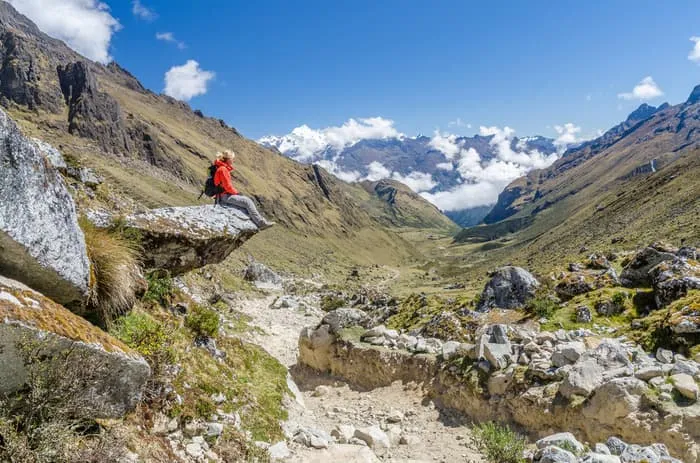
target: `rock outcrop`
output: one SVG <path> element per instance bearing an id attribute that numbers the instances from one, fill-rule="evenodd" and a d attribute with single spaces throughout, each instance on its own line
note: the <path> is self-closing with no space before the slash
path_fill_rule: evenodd
<path id="1" fill-rule="evenodd" d="M 61 306 L 18 282 L 0 276 L 0 387 L 0 395 L 12 395 L 21 391 L 32 381 L 39 381 L 49 394 L 53 394 L 51 403 L 60 405 L 63 411 L 73 416 L 89 418 L 116 418 L 133 409 L 140 400 L 143 386 L 150 375 L 150 369 L 145 360 L 122 343 Z"/>
<path id="2" fill-rule="evenodd" d="M 64 305 L 80 304 L 87 294 L 89 282 L 89 265 L 84 237 L 78 223 L 75 205 L 61 176 L 42 153 L 46 148 L 40 149 L 35 143 L 23 136 L 16 124 L 4 112 L 0 110 L 0 213 L 0 274 L 22 282 Z"/>
<path id="3" fill-rule="evenodd" d="M 105 151 L 116 154 L 127 154 L 131 148 L 131 141 L 124 122 L 119 105 L 116 100 L 107 94 L 99 91 L 97 87 L 97 80 L 86 62 L 80 61 L 57 67 L 60 86 L 69 109 L 68 120 L 70 133 L 97 141 Z"/>
<path id="4" fill-rule="evenodd" d="M 486 311 L 492 308 L 514 309 L 521 307 L 526 303 L 528 299 L 532 298 L 539 284 L 535 277 L 526 270 L 519 267 L 507 266 L 498 269 L 493 273 L 482 294 L 478 308 L 479 311 Z"/>
<path id="5" fill-rule="evenodd" d="M 652 278 L 649 273 L 652 268 L 664 261 L 674 260 L 676 258 L 675 254 L 678 250 L 670 246 L 663 243 L 654 243 L 649 246 L 639 251 L 625 267 L 620 275 L 620 279 L 623 285 L 630 287 L 652 286 Z"/>
<path id="6" fill-rule="evenodd" d="M 140 239 L 140 243 L 144 250 L 144 265 L 145 269 L 164 270 L 173 275 L 178 275 L 206 265 L 220 263 L 248 239 L 257 233 L 258 229 L 245 213 L 236 208 L 209 206 L 173 207 L 157 209 L 120 219 L 122 226 Z M 89 217 L 98 226 L 109 227 L 114 219 L 108 215 L 92 212 Z"/>

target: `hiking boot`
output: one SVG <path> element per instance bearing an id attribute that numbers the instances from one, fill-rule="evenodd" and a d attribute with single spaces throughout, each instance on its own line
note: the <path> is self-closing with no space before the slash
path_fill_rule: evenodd
<path id="1" fill-rule="evenodd" d="M 261 231 L 269 228 L 276 224 L 275 222 L 267 221 L 269 220 L 265 220 L 260 224 L 258 226 L 259 230 Z"/>

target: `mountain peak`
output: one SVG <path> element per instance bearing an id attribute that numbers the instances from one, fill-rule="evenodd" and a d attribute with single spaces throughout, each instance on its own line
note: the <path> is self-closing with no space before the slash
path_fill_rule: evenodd
<path id="1" fill-rule="evenodd" d="M 629 114 L 627 121 L 641 121 L 647 119 L 657 111 L 656 107 L 649 105 L 643 102 L 636 110 Z"/>
<path id="2" fill-rule="evenodd" d="M 687 104 L 694 104 L 700 102 L 700 85 L 699 85 L 694 88 L 689 97 L 686 103 Z"/>

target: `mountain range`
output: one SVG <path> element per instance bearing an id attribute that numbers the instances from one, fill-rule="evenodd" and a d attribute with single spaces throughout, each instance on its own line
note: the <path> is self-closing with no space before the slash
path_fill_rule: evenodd
<path id="1" fill-rule="evenodd" d="M 553 139 L 540 136 L 518 138 L 510 128 L 482 127 L 480 133 L 471 137 L 443 134 L 438 131 L 431 137 L 421 135 L 409 137 L 394 131 L 388 131 L 375 138 L 353 139 L 339 142 L 336 137 L 325 136 L 324 131 L 316 131 L 306 126 L 295 128 L 289 135 L 263 137 L 258 141 L 265 146 L 279 150 L 282 154 L 301 162 L 318 164 L 340 178 L 349 182 L 372 181 L 389 178 L 403 183 L 430 201 L 461 226 L 471 226 L 480 223 L 495 203 L 497 195 L 507 183 L 534 168 L 547 166 L 556 160 L 563 147 Z M 380 118 L 370 118 L 358 122 L 370 126 Z M 350 125 L 359 123 L 351 119 Z"/>

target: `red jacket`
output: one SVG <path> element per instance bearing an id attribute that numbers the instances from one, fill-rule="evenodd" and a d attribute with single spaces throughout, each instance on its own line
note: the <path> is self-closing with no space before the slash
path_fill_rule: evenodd
<path id="1" fill-rule="evenodd" d="M 215 164 L 217 170 L 214 176 L 214 184 L 223 188 L 224 194 L 236 195 L 240 193 L 233 187 L 231 179 L 231 172 L 234 168 L 230 164 L 216 159 Z"/>

